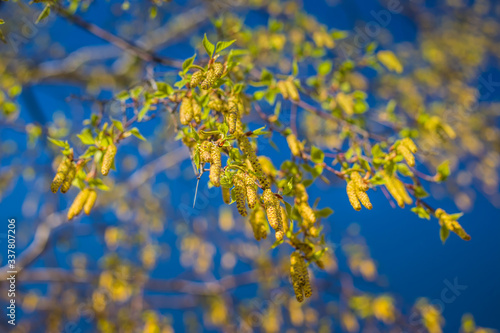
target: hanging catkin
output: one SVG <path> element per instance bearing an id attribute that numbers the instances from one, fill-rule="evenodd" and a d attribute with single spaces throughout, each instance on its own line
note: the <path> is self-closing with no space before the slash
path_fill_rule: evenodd
<path id="1" fill-rule="evenodd" d="M 268 189 L 270 186 L 269 180 L 268 180 L 266 175 L 262 172 L 262 167 L 256 155 L 254 150 L 251 145 L 250 142 L 246 136 L 239 136 L 238 143 L 240 148 L 250 162 L 252 167 L 256 174 L 262 189 Z"/>
<path id="2" fill-rule="evenodd" d="M 219 187 L 220 185 L 221 162 L 221 153 L 219 148 L 217 144 L 212 144 L 211 151 L 211 159 L 210 172 L 209 177 L 211 182 L 213 186 Z"/>
<path id="3" fill-rule="evenodd" d="M 247 216 L 246 203 L 246 187 L 243 174 L 240 170 L 235 176 L 234 179 L 234 190 L 233 188 L 234 196 L 236 201 L 237 209 L 241 216 Z"/>
<path id="4" fill-rule="evenodd" d="M 72 184 L 72 183 L 76 176 L 77 170 L 76 166 L 72 163 L 71 163 L 69 167 L 68 173 L 67 173 L 65 178 L 61 186 L 61 193 L 66 193 L 70 188 Z"/>
<path id="5" fill-rule="evenodd" d="M 222 196 L 224 203 L 229 204 L 231 203 L 231 192 L 230 188 L 222 186 Z"/>
<path id="6" fill-rule="evenodd" d="M 214 76 L 215 74 L 216 78 L 220 78 L 223 74 L 224 70 L 224 67 L 222 63 L 216 62 L 215 64 L 214 62 L 213 68 Z"/>
<path id="7" fill-rule="evenodd" d="M 84 211 L 86 215 L 89 215 L 96 201 L 97 197 L 97 193 L 94 189 L 90 189 L 89 192 L 88 197 L 84 205 Z"/>
<path id="8" fill-rule="evenodd" d="M 83 208 L 86 202 L 89 195 L 89 189 L 86 188 L 80 192 L 79 193 L 75 198 L 73 202 L 68 211 L 68 215 L 67 216 L 68 220 L 72 220 L 75 216 L 79 215 Z"/>
<path id="9" fill-rule="evenodd" d="M 113 164 L 114 160 L 117 150 L 116 146 L 112 143 L 110 143 L 107 148 L 102 161 L 101 171 L 102 175 L 107 176 Z"/>
<path id="10" fill-rule="evenodd" d="M 193 109 L 192 100 L 187 97 L 183 97 L 179 109 L 179 113 L 180 121 L 182 125 L 188 125 L 191 121 L 192 120 L 194 115 L 193 113 Z"/>
<path id="11" fill-rule="evenodd" d="M 301 144 L 297 138 L 294 134 L 289 134 L 286 138 L 288 145 L 292 154 L 293 155 L 299 157 L 301 156 Z"/>
<path id="12" fill-rule="evenodd" d="M 71 162 L 68 158 L 64 158 L 60 163 L 58 166 L 56 174 L 51 184 L 51 190 L 54 194 L 55 193 L 57 192 L 64 181 L 69 170 L 71 163 Z"/>
<path id="13" fill-rule="evenodd" d="M 192 76 L 190 82 L 190 86 L 191 88 L 195 88 L 203 81 L 204 77 L 204 73 L 201 71 L 196 71 Z"/>
<path id="14" fill-rule="evenodd" d="M 249 208 L 252 209 L 254 208 L 257 202 L 257 186 L 255 183 L 253 176 L 249 175 L 245 175 L 245 181 L 246 191 L 248 203 Z"/>

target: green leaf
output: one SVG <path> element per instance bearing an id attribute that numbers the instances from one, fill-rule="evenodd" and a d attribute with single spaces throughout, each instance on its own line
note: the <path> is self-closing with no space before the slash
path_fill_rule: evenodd
<path id="1" fill-rule="evenodd" d="M 189 80 L 185 79 L 182 80 L 177 82 L 173 85 L 177 88 L 180 89 L 185 86 L 188 81 L 189 83 Z"/>
<path id="2" fill-rule="evenodd" d="M 331 61 L 325 61 L 321 63 L 318 68 L 318 74 L 324 76 L 330 73 L 332 69 L 333 66 Z"/>
<path id="3" fill-rule="evenodd" d="M 98 150 L 98 148 L 94 146 L 90 146 L 85 153 L 81 156 L 79 157 L 83 159 L 92 157 Z"/>
<path id="4" fill-rule="evenodd" d="M 292 75 L 293 77 L 297 77 L 298 73 L 299 73 L 299 69 L 298 64 L 296 59 L 294 59 L 292 67 Z"/>
<path id="5" fill-rule="evenodd" d="M 283 195 L 288 195 L 292 192 L 293 186 L 293 178 L 289 178 L 291 179 L 289 180 L 284 188 L 283 193 Z"/>
<path id="6" fill-rule="evenodd" d="M 402 163 L 398 163 L 400 164 L 397 164 L 397 168 L 399 172 L 403 175 L 408 177 L 412 177 L 413 175 L 413 173 L 406 164 Z"/>
<path id="7" fill-rule="evenodd" d="M 5 23 L 6 22 L 2 19 L 0 19 L 0 25 Z"/>
<path id="8" fill-rule="evenodd" d="M 208 55 L 212 58 L 215 48 L 215 46 L 210 42 L 205 33 L 202 43 Z"/>
<path id="9" fill-rule="evenodd" d="M 235 38 L 234 40 L 230 41 L 222 41 L 218 42 L 216 46 L 215 53 L 218 53 L 232 45 L 236 40 Z"/>
<path id="10" fill-rule="evenodd" d="M 187 72 L 187 71 L 189 68 L 193 63 L 195 59 L 196 55 L 195 53 L 193 56 L 187 59 L 183 62 L 182 67 L 183 73 Z"/>
<path id="11" fill-rule="evenodd" d="M 419 186 L 415 186 L 414 189 L 414 193 L 415 197 L 420 198 L 424 198 L 429 196 L 429 194 L 425 191 L 423 187 Z"/>
<path id="12" fill-rule="evenodd" d="M 119 131 L 123 132 L 124 130 L 123 123 L 121 121 L 113 119 L 111 119 L 114 125 Z"/>
<path id="13" fill-rule="evenodd" d="M 438 182 L 443 181 L 444 181 L 449 177 L 450 173 L 449 161 L 447 160 L 446 160 L 437 167 L 437 173 L 436 177 L 435 177 Z"/>
<path id="14" fill-rule="evenodd" d="M 65 141 L 54 139 L 50 137 L 47 137 L 48 140 L 52 143 L 62 148 L 67 149 L 70 147 L 67 141 Z"/>
<path id="15" fill-rule="evenodd" d="M 263 135 L 271 133 L 269 131 L 265 131 L 266 126 L 264 126 L 262 127 L 257 129 L 253 131 L 252 130 L 252 134 L 257 136 L 259 135 Z"/>
<path id="16" fill-rule="evenodd" d="M 35 23 L 37 24 L 42 20 L 46 18 L 50 13 L 50 5 L 46 5 L 45 7 L 39 15 Z"/>
<path id="17" fill-rule="evenodd" d="M 428 211 L 423 207 L 419 206 L 415 206 L 417 207 L 414 207 L 410 210 L 419 216 L 419 218 L 430 220 L 430 215 Z"/>
<path id="18" fill-rule="evenodd" d="M 145 102 L 143 106 L 139 112 L 138 117 L 138 121 L 141 121 L 149 110 L 151 105 L 151 101 L 149 100 Z"/>
<path id="19" fill-rule="evenodd" d="M 325 208 L 324 208 L 315 212 L 316 216 L 319 217 L 323 218 L 327 218 L 331 215 L 333 214 L 333 210 L 331 208 L 327 207 Z"/>
<path id="20" fill-rule="evenodd" d="M 137 128 L 135 127 L 128 131 L 128 132 L 133 135 L 139 139 L 143 141 L 147 141 L 141 134 Z"/>
<path id="21" fill-rule="evenodd" d="M 445 244 L 446 241 L 449 236 L 450 232 L 444 225 L 442 225 L 440 231 L 440 238 L 443 244 Z"/>
<path id="22" fill-rule="evenodd" d="M 87 128 L 88 129 L 85 129 L 79 134 L 77 136 L 81 141 L 83 144 L 88 145 L 93 145 L 95 142 L 91 130 Z"/>
<path id="23" fill-rule="evenodd" d="M 115 96 L 116 99 L 124 101 L 125 100 L 129 98 L 130 98 L 130 95 L 129 91 L 125 90 L 123 91 L 122 91 Z"/>
<path id="24" fill-rule="evenodd" d="M 315 163 L 323 163 L 324 159 L 325 156 L 323 151 L 320 149 L 314 146 L 312 146 L 311 149 L 311 160 Z"/>

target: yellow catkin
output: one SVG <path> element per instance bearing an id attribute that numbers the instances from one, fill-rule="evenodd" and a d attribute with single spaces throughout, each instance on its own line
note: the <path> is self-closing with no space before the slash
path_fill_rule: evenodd
<path id="1" fill-rule="evenodd" d="M 291 254 L 290 261 L 290 273 L 293 287 L 296 298 L 298 302 L 303 302 L 304 298 L 303 284 L 301 282 L 301 275 L 300 258 L 299 254 L 295 252 Z"/>
<path id="2" fill-rule="evenodd" d="M 393 177 L 390 177 L 386 175 L 385 178 L 385 186 L 389 192 L 393 197 L 397 203 L 399 207 L 404 208 L 405 204 L 404 200 L 395 183 Z"/>
<path id="3" fill-rule="evenodd" d="M 394 185 L 402 198 L 405 204 L 411 204 L 414 202 L 413 201 L 406 189 L 403 183 L 398 179 L 394 177 L 393 180 Z"/>
<path id="4" fill-rule="evenodd" d="M 227 122 L 230 134 L 234 134 L 236 130 L 236 128 L 238 116 L 237 110 L 230 110 L 228 114 L 227 115 Z"/>
<path id="5" fill-rule="evenodd" d="M 297 206 L 299 213 L 302 217 L 306 227 L 309 227 L 313 225 L 316 221 L 316 217 L 314 212 L 307 202 L 303 201 L 304 202 L 300 202 Z"/>
<path id="6" fill-rule="evenodd" d="M 235 135 L 238 137 L 244 134 L 243 127 L 243 123 L 241 121 L 240 117 L 237 117 L 236 122 L 236 126 L 234 134 Z"/>
<path id="7" fill-rule="evenodd" d="M 200 144 L 199 148 L 201 164 L 210 163 L 211 161 L 211 151 L 212 143 L 209 141 L 204 141 Z"/>
<path id="8" fill-rule="evenodd" d="M 357 189 L 356 188 L 356 193 L 359 200 L 364 207 L 370 210 L 373 208 L 373 207 L 368 196 L 364 191 Z"/>
<path id="9" fill-rule="evenodd" d="M 212 144 L 211 153 L 211 158 L 210 173 L 209 177 L 211 182 L 213 186 L 219 187 L 220 185 L 221 162 L 221 153 L 219 148 L 217 144 Z"/>
<path id="10" fill-rule="evenodd" d="M 115 156 L 117 151 L 117 148 L 112 142 L 107 148 L 103 158 L 101 169 L 101 171 L 102 175 L 107 176 L 113 164 Z"/>
<path id="11" fill-rule="evenodd" d="M 190 86 L 191 88 L 195 88 L 203 81 L 204 77 L 204 73 L 201 71 L 196 71 L 192 76 L 190 82 Z"/>
<path id="12" fill-rule="evenodd" d="M 304 295 L 307 299 L 308 298 L 312 295 L 312 289 L 306 264 L 304 259 L 300 256 L 301 276 L 302 274 L 303 284 Z"/>
<path id="13" fill-rule="evenodd" d="M 286 210 L 283 206 L 279 205 L 280 206 L 281 216 L 283 227 L 283 232 L 285 233 L 288 231 L 289 227 L 289 221 Z"/>
<path id="14" fill-rule="evenodd" d="M 199 103 L 195 100 L 193 98 L 192 102 L 193 116 L 194 121 L 198 124 L 201 122 L 202 112 L 202 108 Z"/>
<path id="15" fill-rule="evenodd" d="M 218 78 L 219 78 L 223 75 L 224 69 L 224 67 L 222 63 L 215 62 L 213 66 L 214 75 Z"/>
<path id="16" fill-rule="evenodd" d="M 264 202 L 266 212 L 269 224 L 275 230 L 279 229 L 279 222 L 277 214 L 278 213 L 276 209 L 276 200 L 274 195 L 270 189 L 266 189 L 263 193 L 262 198 Z"/>
<path id="17" fill-rule="evenodd" d="M 68 215 L 67 216 L 68 220 L 72 220 L 75 216 L 79 215 L 83 208 L 86 202 L 89 195 L 89 189 L 84 189 L 76 196 L 73 202 L 68 211 Z"/>
<path id="18" fill-rule="evenodd" d="M 230 188 L 224 187 L 223 185 L 222 190 L 222 196 L 224 203 L 229 204 L 230 204 L 231 200 L 231 192 Z"/>
<path id="19" fill-rule="evenodd" d="M 72 162 L 68 159 L 64 158 L 62 162 L 58 166 L 56 174 L 52 182 L 51 186 L 51 190 L 54 194 L 55 193 L 59 190 L 59 188 L 63 183 L 69 170 L 71 163 Z"/>
<path id="20" fill-rule="evenodd" d="M 412 167 L 415 166 L 415 160 L 414 156 L 410 150 L 409 148 L 402 144 L 399 144 L 397 148 L 397 152 L 403 156 L 408 165 Z"/>
<path id="21" fill-rule="evenodd" d="M 234 180 L 234 189 L 233 189 L 237 207 L 237 209 L 241 216 L 247 216 L 246 203 L 247 194 L 246 193 L 246 187 L 243 174 L 239 172 L 235 175 Z"/>
<path id="22" fill-rule="evenodd" d="M 84 206 L 84 211 L 86 215 L 89 215 L 96 201 L 97 197 L 97 193 L 94 189 L 90 189 L 92 190 L 89 190 L 88 198 L 87 199 Z"/>
<path id="23" fill-rule="evenodd" d="M 354 182 L 355 181 L 349 181 L 347 184 L 346 190 L 349 200 L 349 201 L 353 208 L 357 211 L 361 210 L 361 205 L 358 199 L 358 197 L 356 191 L 356 186 Z"/>
<path id="24" fill-rule="evenodd" d="M 70 188 L 74 179 L 75 179 L 77 171 L 76 167 L 72 162 L 69 167 L 69 169 L 61 186 L 61 193 L 67 193 Z"/>
<path id="25" fill-rule="evenodd" d="M 369 188 L 368 184 L 367 184 L 358 172 L 352 172 L 350 176 L 351 180 L 355 182 L 356 187 L 362 191 L 366 192 Z"/>
<path id="26" fill-rule="evenodd" d="M 252 227 L 253 233 L 254 231 L 254 236 L 256 240 L 266 239 L 267 238 L 266 217 L 265 213 L 261 206 L 259 205 L 253 210 L 252 210 L 249 221 Z"/>
<path id="27" fill-rule="evenodd" d="M 277 86 L 284 99 L 288 99 L 289 97 L 288 89 L 287 89 L 285 81 L 278 81 L 277 84 Z"/>
<path id="28" fill-rule="evenodd" d="M 282 240 L 284 235 L 283 222 L 282 216 L 281 209 L 280 201 L 276 198 L 275 197 L 275 202 L 277 221 L 277 228 L 275 231 L 275 237 L 277 241 L 281 241 Z"/>
<path id="29" fill-rule="evenodd" d="M 401 141 L 401 145 L 402 144 L 408 148 L 412 153 L 416 153 L 418 149 L 417 147 L 411 138 L 405 138 Z"/>
<path id="30" fill-rule="evenodd" d="M 238 138 L 238 143 L 240 148 L 246 156 L 250 162 L 254 171 L 256 174 L 260 184 L 261 188 L 265 190 L 270 188 L 270 184 L 268 179 L 266 175 L 262 172 L 262 167 L 257 157 L 255 152 L 250 143 L 249 139 L 245 135 Z"/>
<path id="31" fill-rule="evenodd" d="M 295 185 L 295 196 L 297 200 L 297 201 L 302 202 L 302 201 L 307 202 L 309 198 L 305 187 L 302 183 L 298 183 L 296 184 Z"/>
<path id="32" fill-rule="evenodd" d="M 202 81 L 201 86 L 202 89 L 207 90 L 211 88 L 215 83 L 217 81 L 217 77 L 215 74 L 213 69 L 211 69 L 206 72 L 206 74 L 205 79 Z"/>
<path id="33" fill-rule="evenodd" d="M 210 99 L 209 103 L 207 104 L 208 108 L 218 112 L 223 112 L 224 110 L 224 104 L 220 98 L 217 95 L 213 94 Z"/>
<path id="34" fill-rule="evenodd" d="M 180 121 L 182 125 L 188 125 L 191 121 L 193 118 L 193 108 L 192 101 L 189 97 L 184 97 L 181 102 L 179 109 L 179 113 Z"/>
<path id="35" fill-rule="evenodd" d="M 288 80 L 286 82 L 286 86 L 290 99 L 295 101 L 299 101 L 300 99 L 299 93 L 296 86 L 295 85 L 292 81 Z"/>
<path id="36" fill-rule="evenodd" d="M 292 155 L 299 157 L 301 156 L 301 144 L 297 138 L 294 134 L 289 134 L 286 138 L 288 145 L 291 151 Z"/>
<path id="37" fill-rule="evenodd" d="M 254 208 L 257 202 L 257 186 L 255 183 L 253 176 L 247 175 L 245 178 L 246 193 L 247 195 L 248 205 L 250 209 Z"/>

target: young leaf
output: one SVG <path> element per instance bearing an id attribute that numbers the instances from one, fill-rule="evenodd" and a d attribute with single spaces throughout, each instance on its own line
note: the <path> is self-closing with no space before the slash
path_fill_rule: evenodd
<path id="1" fill-rule="evenodd" d="M 50 5 L 46 5 L 45 7 L 39 15 L 35 23 L 37 24 L 42 20 L 46 18 L 50 13 Z"/>
<path id="2" fill-rule="evenodd" d="M 446 160 L 437 167 L 437 173 L 435 177 L 435 178 L 438 182 L 443 181 L 444 181 L 449 177 L 450 173 L 449 161 L 447 160 Z"/>
<path id="3" fill-rule="evenodd" d="M 151 101 L 149 100 L 145 102 L 142 108 L 139 112 L 138 117 L 138 121 L 141 121 L 149 110 L 151 105 Z"/>
<path id="4" fill-rule="evenodd" d="M 65 141 L 54 139 L 50 137 L 47 137 L 48 140 L 52 143 L 62 148 L 67 149 L 69 148 L 69 145 L 67 141 Z"/>
<path id="5" fill-rule="evenodd" d="M 146 141 L 146 139 L 144 138 L 136 127 L 133 128 L 129 131 L 128 132 L 133 135 L 139 139 L 143 141 Z"/>
<path id="6" fill-rule="evenodd" d="M 311 149 L 311 160 L 315 163 L 323 163 L 324 159 L 324 152 L 320 149 L 314 146 L 312 146 Z"/>
<path id="7" fill-rule="evenodd" d="M 443 225 L 440 230 L 440 238 L 443 244 L 445 244 L 446 241 L 449 236 L 450 232 L 450 230 Z"/>
<path id="8" fill-rule="evenodd" d="M 193 63 L 195 59 L 196 55 L 195 53 L 193 56 L 187 59 L 183 62 L 182 67 L 183 73 L 187 72 L 187 71 L 189 68 Z"/>
<path id="9" fill-rule="evenodd" d="M 210 42 L 205 33 L 202 43 L 208 55 L 212 58 L 215 48 L 215 46 Z"/>
<path id="10" fill-rule="evenodd" d="M 225 49 L 231 45 L 237 40 L 235 39 L 236 40 L 228 41 L 222 41 L 218 42 L 216 46 L 215 53 L 218 53 Z"/>

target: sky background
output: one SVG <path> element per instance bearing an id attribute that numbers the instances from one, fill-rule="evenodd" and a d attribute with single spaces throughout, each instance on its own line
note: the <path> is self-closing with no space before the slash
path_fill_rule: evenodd
<path id="1" fill-rule="evenodd" d="M 444 304 L 443 315 L 446 320 L 445 332 L 457 332 L 462 314 L 471 312 L 480 326 L 500 329 L 500 241 L 500 211 L 479 193 L 474 208 L 460 219 L 462 225 L 472 237 L 471 242 L 465 242 L 452 233 L 444 246 L 439 239 L 439 228 L 436 220 L 421 220 L 408 209 L 392 209 L 380 191 L 372 194 L 373 210 L 356 212 L 350 206 L 343 186 L 338 183 L 328 187 L 318 181 L 310 197 L 321 197 L 320 207 L 331 206 L 335 212 L 329 219 L 327 239 L 334 244 L 338 244 L 347 227 L 354 222 L 359 224 L 372 256 L 377 261 L 379 273 L 384 276 L 385 284 L 374 289 L 393 293 L 407 310 L 418 297 L 426 297 L 442 305 L 444 289 L 455 281 L 466 287 L 450 304 Z M 89 116 L 90 110 L 82 110 L 77 115 L 65 99 L 68 95 L 82 93 L 80 89 L 58 85 L 47 85 L 31 89 L 30 96 L 22 95 L 20 118 L 26 122 L 52 120 L 55 112 L 62 112 L 76 123 Z M 82 252 L 95 257 L 102 255 L 102 241 L 92 236 L 93 227 L 114 224 L 112 216 L 100 215 L 81 218 L 80 226 L 64 226 L 55 233 L 75 233 L 76 242 L 71 244 L 59 244 L 35 264 L 42 268 L 50 257 L 54 256 L 61 266 L 68 266 L 67 251 Z M 344 30 L 352 29 L 354 20 L 372 21 L 370 11 L 382 9 L 376 1 L 363 1 L 357 0 L 333 7 L 322 1 L 306 1 L 305 9 L 329 27 Z M 2 198 L 0 211 L 5 222 L 7 218 L 16 218 L 18 231 L 18 250 L 25 248 L 31 241 L 36 219 L 23 217 L 23 201 L 32 194 L 33 189 L 41 191 L 39 181 L 20 179 L 7 197 Z M 173 211 L 176 220 L 182 219 L 182 214 L 177 208 L 191 203 L 194 195 L 195 180 L 189 161 L 180 166 L 180 177 L 176 182 L 163 175 L 158 175 L 156 184 L 167 184 L 172 200 L 169 204 Z M 53 40 L 59 40 L 68 52 L 84 45 L 98 45 L 104 42 L 58 18 L 51 27 L 50 33 Z M 392 20 L 387 27 L 393 34 L 395 42 L 414 41 L 416 37 L 416 26 L 403 15 L 392 15 Z M 104 28 L 111 28 L 114 18 L 108 15 L 108 5 L 97 2 L 85 16 Z M 12 141 L 16 143 L 20 153 L 26 149 L 26 139 L 24 135 L 11 129 L 1 128 L 0 137 L 1 143 Z M 180 266 L 162 266 L 161 261 L 151 276 L 165 278 L 178 276 L 184 269 Z M 39 142 L 41 153 L 33 158 L 33 168 L 49 168 L 50 157 L 44 150 L 44 142 Z M 176 58 L 186 58 L 192 56 L 193 50 L 188 44 L 178 48 L 165 50 L 161 53 Z M 198 211 L 201 215 L 215 218 L 222 201 L 218 194 L 208 206 Z M 450 213 L 458 211 L 451 199 L 444 198 L 440 200 L 430 199 L 431 205 L 441 207 Z M 154 121 L 138 126 L 145 137 L 152 136 L 160 122 Z M 261 154 L 272 153 L 275 166 L 288 157 L 284 152 L 275 152 L 268 146 Z M 21 162 L 15 155 L 11 158 L 2 158 L 0 168 Z M 168 243 L 174 240 L 173 230 L 168 230 L 160 239 Z M 257 15 L 246 20 L 261 23 L 267 21 Z M 212 29 L 209 25 L 200 27 L 199 36 Z M 244 264 L 236 266 L 235 273 L 249 269 Z M 286 147 L 283 139 L 274 136 L 279 147 Z M 29 112 L 35 99 L 40 111 Z M 126 179 L 128 172 L 118 170 L 120 178 Z M 5 237 L 0 236 L 1 248 L 5 250 Z M 5 254 L 1 250 L 1 265 L 5 265 Z M 490 99 L 499 100 L 500 95 L 497 91 Z M 206 180 L 200 184 L 200 191 L 206 189 Z M 253 289 L 247 288 L 240 292 L 251 294 Z M 251 129 L 259 128 L 260 124 L 250 124 Z M 173 246 L 171 256 L 175 257 L 177 249 Z M 66 207 L 65 201 L 61 199 L 61 210 Z M 173 228 L 173 223 L 168 223 L 166 228 Z M 285 123 L 288 115 L 284 108 Z M 131 152 L 133 146 L 124 148 Z M 486 69 L 486 73 L 495 69 Z M 138 155 L 140 165 L 142 157 Z"/>

